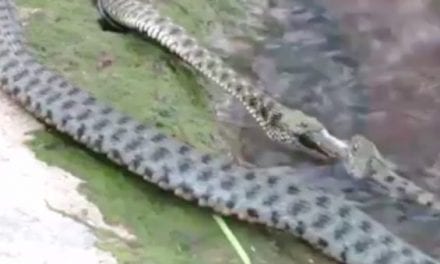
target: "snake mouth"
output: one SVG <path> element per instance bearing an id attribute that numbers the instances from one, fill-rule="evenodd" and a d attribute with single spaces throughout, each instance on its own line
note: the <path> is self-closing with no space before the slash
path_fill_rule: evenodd
<path id="1" fill-rule="evenodd" d="M 323 129 L 319 131 L 315 131 L 302 134 L 297 137 L 300 144 L 306 148 L 312 150 L 322 157 L 326 161 L 330 162 L 345 159 L 348 154 L 349 150 L 349 146 L 346 142 L 332 136 L 327 130 Z"/>

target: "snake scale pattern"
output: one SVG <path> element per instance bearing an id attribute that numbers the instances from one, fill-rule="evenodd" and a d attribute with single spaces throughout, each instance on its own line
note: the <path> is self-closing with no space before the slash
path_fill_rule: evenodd
<path id="1" fill-rule="evenodd" d="M 97 0 L 97 7 L 104 20 L 121 31 L 130 30 L 154 40 L 181 58 L 190 65 L 239 100 L 265 131 L 272 140 L 288 145 L 292 145 L 317 158 L 336 157 L 344 161 L 350 174 L 356 178 L 369 178 L 375 181 L 383 187 L 392 198 L 406 198 L 422 205 L 440 211 L 440 202 L 436 200 L 435 195 L 394 172 L 393 168 L 389 167 L 373 143 L 361 136 L 354 136 L 348 144 L 330 135 L 323 125 L 314 118 L 306 115 L 302 112 L 285 107 L 263 92 L 261 88 L 254 82 L 233 70 L 219 56 L 205 48 L 183 28 L 175 23 L 171 19 L 160 14 L 153 4 L 132 0 Z"/>
<path id="2" fill-rule="evenodd" d="M 298 110 L 291 109 L 279 103 L 259 88 L 259 84 L 243 76 L 227 65 L 223 61 L 219 56 L 200 45 L 196 39 L 188 34 L 185 29 L 175 23 L 169 18 L 161 15 L 152 4 L 136 1 L 129 1 L 119 0 L 115 1 L 97 0 L 97 5 L 102 16 L 116 28 L 127 29 L 133 29 L 141 34 L 145 34 L 150 38 L 155 40 L 189 64 L 205 76 L 239 100 L 268 136 L 272 140 L 303 151 L 318 158 L 325 159 L 334 158 L 345 154 L 344 143 L 331 136 L 316 118 L 309 116 Z"/>
<path id="3" fill-rule="evenodd" d="M 255 170 L 238 167 L 225 158 L 219 158 L 199 152 L 191 147 L 165 135 L 153 127 L 147 127 L 108 105 L 101 102 L 87 92 L 72 84 L 59 73 L 38 62 L 27 46 L 21 27 L 16 16 L 15 3 L 11 0 L 0 0 L 0 49 L 1 89 L 29 111 L 32 115 L 68 135 L 95 152 L 106 155 L 109 159 L 140 176 L 146 181 L 173 192 L 179 197 L 197 202 L 199 206 L 208 207 L 225 215 L 234 215 L 243 220 L 259 223 L 288 232 L 303 239 L 333 258 L 343 263 L 354 264 L 436 264 L 440 263 L 419 250 L 403 241 L 388 231 L 380 224 L 340 197 L 299 185 L 284 169 Z"/>

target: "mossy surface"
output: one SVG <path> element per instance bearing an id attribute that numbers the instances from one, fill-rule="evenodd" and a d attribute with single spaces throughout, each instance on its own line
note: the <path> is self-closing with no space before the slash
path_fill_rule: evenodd
<path id="1" fill-rule="evenodd" d="M 153 43 L 132 36 L 101 31 L 97 23 L 98 14 L 89 1 L 19 0 L 19 7 L 39 10 L 27 19 L 26 33 L 30 44 L 41 61 L 59 70 L 75 83 L 118 108 L 146 123 L 153 123 L 164 131 L 203 150 L 216 152 L 216 130 L 206 94 L 195 78 L 193 72 L 189 70 L 173 56 Z M 177 264 L 190 263 L 223 264 L 242 263 L 212 218 L 210 211 L 201 209 L 160 190 L 87 150 L 61 134 L 49 130 L 36 132 L 35 139 L 28 143 L 39 158 L 49 164 L 63 168 L 84 180 L 81 191 L 100 208 L 108 222 L 121 224 L 138 237 L 135 244 L 120 240 L 100 230 L 95 230 L 100 239 L 98 246 L 113 253 L 120 263 L 134 263 Z M 228 223 L 252 259 L 252 263 L 290 263 L 307 264 L 312 259 L 317 263 L 327 263 L 327 259 L 314 256 L 315 252 L 289 235 L 274 234 L 262 228 L 227 219 Z M 212 23 L 224 23 L 223 14 L 239 16 L 240 10 L 233 0 L 212 1 L 194 0 L 160 2 L 159 8 L 202 39 Z"/>

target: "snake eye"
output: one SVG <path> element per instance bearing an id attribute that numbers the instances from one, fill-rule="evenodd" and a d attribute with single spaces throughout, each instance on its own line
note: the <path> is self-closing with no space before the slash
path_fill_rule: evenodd
<path id="1" fill-rule="evenodd" d="M 358 143 L 354 143 L 352 146 L 352 150 L 355 151 L 359 150 L 360 145 Z"/>

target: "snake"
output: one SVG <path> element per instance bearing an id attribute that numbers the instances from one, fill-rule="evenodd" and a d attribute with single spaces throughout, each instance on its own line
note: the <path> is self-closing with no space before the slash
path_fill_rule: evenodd
<path id="1" fill-rule="evenodd" d="M 323 125 L 315 118 L 295 109 L 290 109 L 279 102 L 259 88 L 259 83 L 237 72 L 226 64 L 220 57 L 198 43 L 197 39 L 193 37 L 182 27 L 173 22 L 170 18 L 161 15 L 152 3 L 136 1 L 108 1 L 97 0 L 97 7 L 103 18 L 100 22 L 106 21 L 116 29 L 122 30 L 127 29 L 136 29 L 140 34 L 144 33 L 181 58 L 190 65 L 241 102 L 249 114 L 253 117 L 269 138 L 275 142 L 294 148 L 320 159 L 329 160 L 344 155 L 346 148 L 344 143 L 330 134 Z"/>
<path id="2" fill-rule="evenodd" d="M 47 125 L 68 136 L 91 151 L 103 155 L 116 164 L 137 175 L 147 182 L 155 185 L 201 207 L 207 207 L 220 214 L 234 217 L 252 223 L 260 224 L 289 233 L 304 240 L 330 257 L 342 263 L 355 264 L 440 264 L 437 260 L 401 239 L 388 230 L 381 224 L 346 200 L 342 195 L 338 195 L 303 185 L 295 180 L 295 170 L 277 167 L 264 169 L 240 167 L 225 156 L 216 156 L 199 151 L 190 145 L 167 135 L 154 126 L 149 126 L 138 121 L 71 82 L 59 72 L 40 62 L 28 45 L 21 25 L 17 17 L 15 2 L 11 0 L 0 0 L 0 89 L 30 114 Z"/>
<path id="3" fill-rule="evenodd" d="M 342 161 L 350 175 L 357 179 L 371 179 L 376 182 L 387 191 L 388 195 L 394 198 L 408 198 L 414 202 L 440 212 L 440 203 L 434 194 L 418 186 L 411 181 L 397 174 L 377 149 L 373 142 L 360 135 L 353 136 L 349 143 L 332 136 L 324 126 L 315 118 L 307 115 L 301 111 L 289 108 L 283 105 L 262 90 L 258 83 L 237 72 L 229 66 L 215 53 L 204 47 L 181 26 L 173 22 L 171 18 L 161 15 L 151 2 L 143 2 L 136 0 L 96 0 L 96 5 L 101 16 L 100 23 L 103 28 L 110 26 L 121 33 L 130 30 L 156 41 L 186 62 L 203 75 L 221 87 L 231 95 L 239 100 L 266 133 L 269 138 L 276 142 L 289 146 L 293 146 L 317 158 L 338 158 Z"/>

